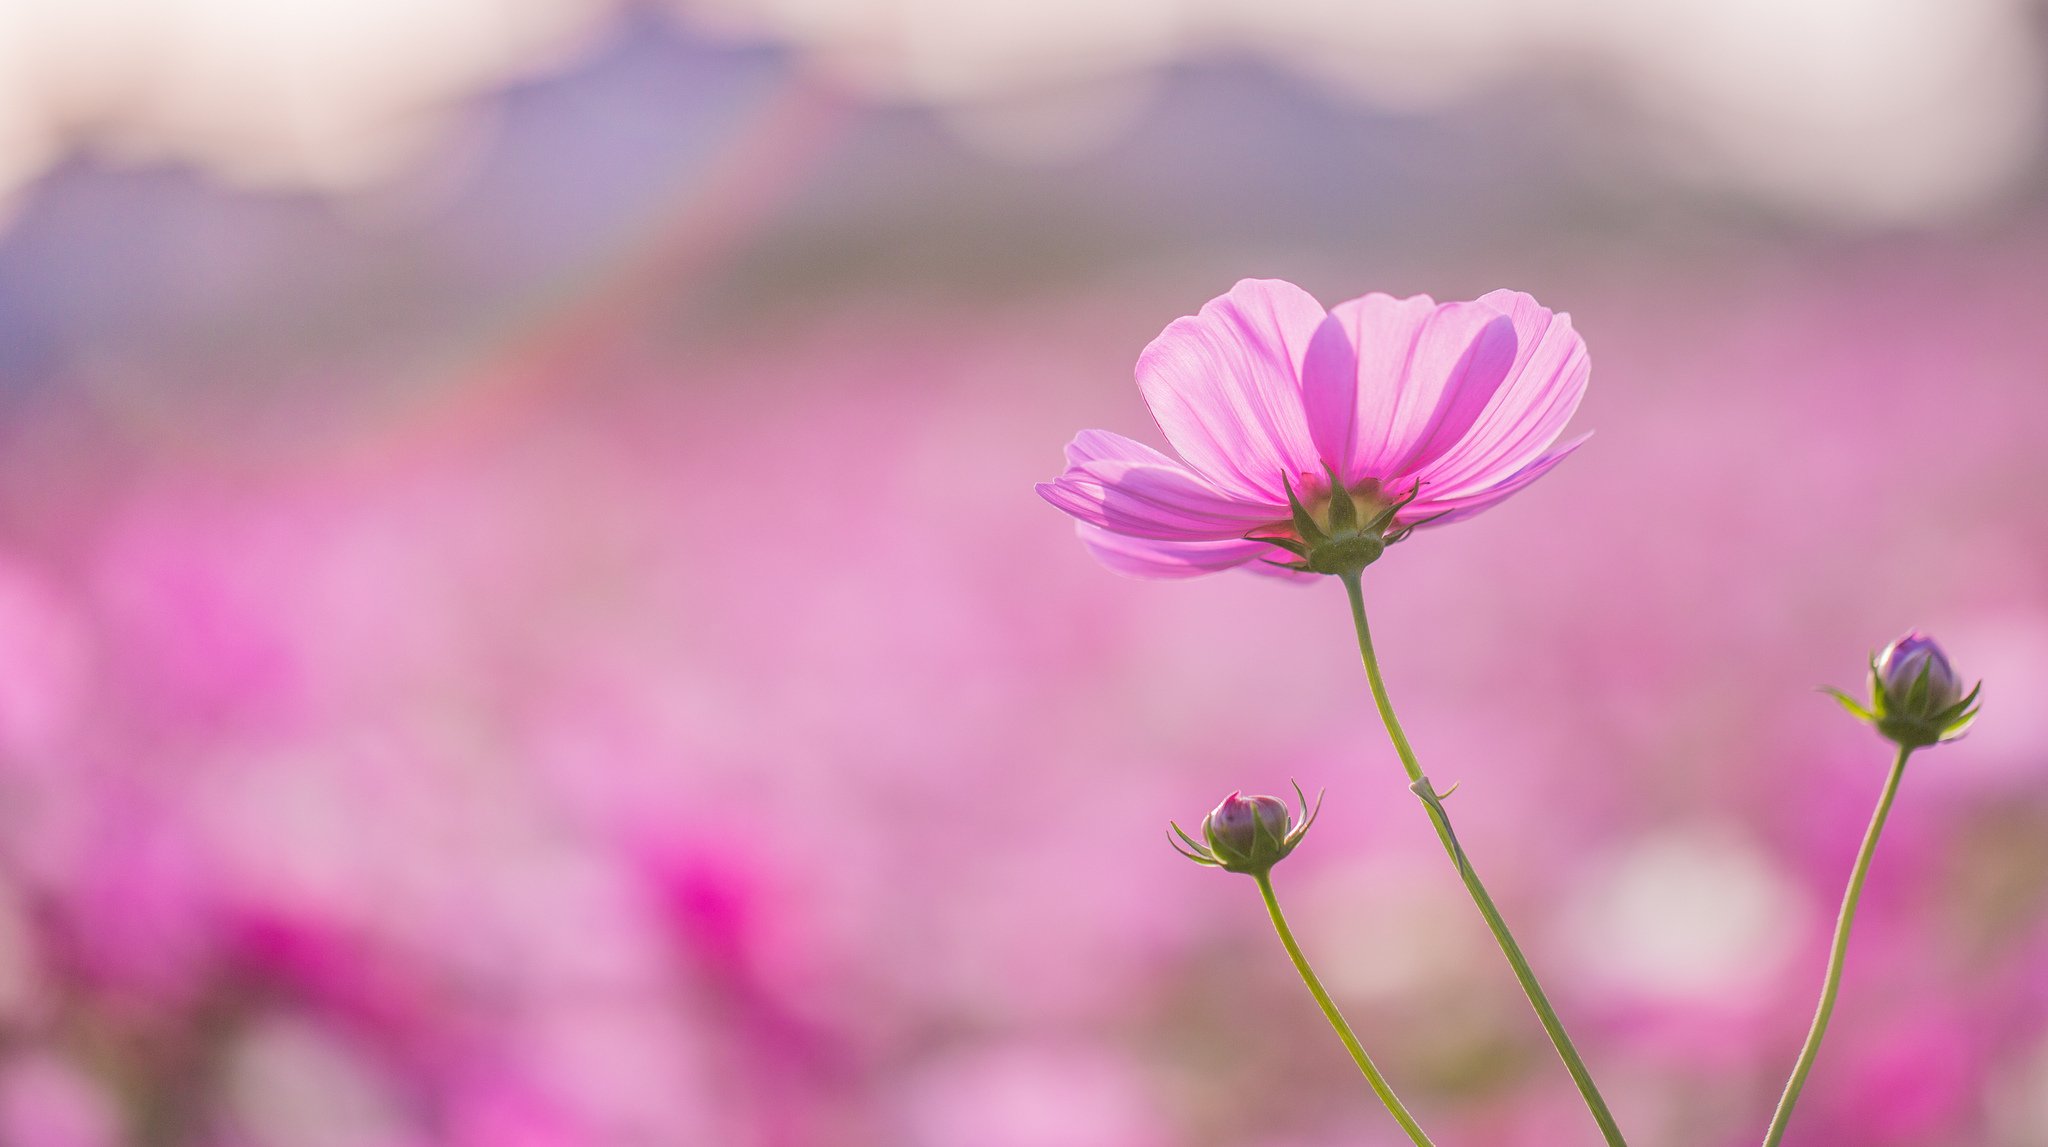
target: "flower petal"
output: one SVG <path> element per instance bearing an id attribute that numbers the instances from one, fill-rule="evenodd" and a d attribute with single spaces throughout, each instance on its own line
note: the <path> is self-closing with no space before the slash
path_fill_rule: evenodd
<path id="1" fill-rule="evenodd" d="M 1572 453 L 1591 436 L 1589 432 L 1540 457 L 1520 470 L 1497 481 L 1478 486 L 1464 493 L 1448 492 L 1444 496 L 1432 497 L 1427 493 L 1396 514 L 1397 522 L 1405 523 L 1447 524 L 1468 518 L 1496 504 L 1541 477 Z"/>
<path id="2" fill-rule="evenodd" d="M 1036 490 L 1047 501 L 1080 520 L 1120 534 L 1149 539 L 1175 541 L 1237 540 L 1250 529 L 1285 519 L 1286 510 L 1230 498 L 1178 463 L 1161 464 L 1106 458 L 1074 464 L 1057 481 L 1037 485 Z"/>
<path id="3" fill-rule="evenodd" d="M 1136 538 L 1111 532 L 1085 522 L 1075 523 L 1080 541 L 1099 562 L 1117 573 L 1145 579 L 1183 579 L 1228 569 L 1275 555 L 1284 558 L 1288 555 L 1264 543 L 1242 540 L 1178 542 Z"/>
<path id="4" fill-rule="evenodd" d="M 1516 361 L 1514 324 L 1496 308 L 1478 303 L 1437 303 L 1426 295 L 1402 299 L 1375 293 L 1336 306 L 1314 336 L 1303 369 L 1304 400 L 1317 447 L 1336 464 L 1348 485 L 1372 478 L 1395 480 L 1427 466 L 1465 439 Z"/>
<path id="5" fill-rule="evenodd" d="M 1080 431 L 1064 450 L 1070 467 L 1095 461 L 1118 460 L 1184 468 L 1183 464 L 1158 450 L 1120 434 L 1097 429 Z"/>
<path id="6" fill-rule="evenodd" d="M 1521 472 L 1548 449 L 1575 411 L 1585 392 L 1591 365 L 1583 342 L 1572 327 L 1569 315 L 1553 313 L 1525 293 L 1503 290 L 1484 295 L 1478 302 L 1496 308 L 1513 322 L 1518 339 L 1513 370 L 1465 437 L 1420 474 L 1429 484 L 1445 490 L 1471 490 Z"/>
<path id="7" fill-rule="evenodd" d="M 1226 493 L 1261 502 L 1284 503 L 1283 476 L 1319 473 L 1321 466 L 1302 403 L 1299 367 L 1325 311 L 1312 296 L 1284 280 L 1247 280 L 1205 305 L 1198 315 L 1175 320 L 1142 352 L 1136 368 L 1137 381 L 1158 424 L 1189 466 Z"/>

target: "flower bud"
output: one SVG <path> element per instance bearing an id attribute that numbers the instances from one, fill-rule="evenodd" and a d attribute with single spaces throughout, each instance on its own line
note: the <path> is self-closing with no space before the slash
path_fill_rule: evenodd
<path id="1" fill-rule="evenodd" d="M 1173 830 L 1187 846 L 1175 845 L 1183 854 L 1200 863 L 1239 873 L 1262 874 L 1291 852 L 1305 835 L 1320 807 L 1320 797 L 1315 808 L 1311 810 L 1297 785 L 1297 793 L 1303 801 L 1298 821 L 1285 802 L 1273 796 L 1245 796 L 1235 792 L 1223 800 L 1205 819 L 1201 829 L 1207 845 L 1197 842 L 1175 824 Z"/>
<path id="2" fill-rule="evenodd" d="M 1212 852 L 1230 868 L 1256 869 L 1268 867 L 1283 856 L 1288 846 L 1284 843 L 1292 828 L 1291 817 L 1287 804 L 1275 797 L 1260 795 L 1246 798 L 1235 792 L 1219 804 L 1204 821 L 1203 832 Z"/>
<path id="3" fill-rule="evenodd" d="M 1961 679 L 1936 641 L 1915 629 L 1890 644 L 1870 662 L 1870 700 L 1867 708 L 1839 691 L 1832 691 L 1850 712 L 1875 726 L 1881 734 L 1909 750 L 1960 738 L 1975 719 L 1981 682 L 1965 694 Z"/>
<path id="4" fill-rule="evenodd" d="M 1944 652 L 1932 638 L 1914 629 L 1881 651 L 1873 669 L 1891 711 L 1931 715 L 1954 705 L 1963 693 L 1961 682 Z"/>

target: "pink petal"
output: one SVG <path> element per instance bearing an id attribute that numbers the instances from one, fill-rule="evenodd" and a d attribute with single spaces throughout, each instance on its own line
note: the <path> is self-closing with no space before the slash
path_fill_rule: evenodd
<path id="1" fill-rule="evenodd" d="M 1171 467 L 1183 467 L 1179 461 L 1151 447 L 1122 435 L 1098 429 L 1080 431 L 1064 450 L 1070 467 L 1096 461 L 1115 460 L 1146 463 Z"/>
<path id="2" fill-rule="evenodd" d="M 1135 537 L 1174 541 L 1235 540 L 1254 527 L 1284 519 L 1286 511 L 1232 499 L 1177 463 L 1162 464 L 1105 458 L 1072 465 L 1057 481 L 1037 485 L 1036 491 L 1050 503 L 1082 521 L 1119 533 Z"/>
<path id="3" fill-rule="evenodd" d="M 1304 400 L 1317 447 L 1336 464 L 1348 484 L 1369 478 L 1398 479 L 1427 465 L 1464 440 L 1508 374 L 1516 357 L 1514 324 L 1495 308 L 1477 303 L 1438 304 L 1425 295 L 1400 300 L 1380 293 L 1337 305 L 1315 334 L 1303 367 Z"/>
<path id="4" fill-rule="evenodd" d="M 1397 514 L 1397 522 L 1408 523 L 1431 519 L 1430 525 L 1448 524 L 1468 518 L 1496 504 L 1541 477 L 1572 453 L 1590 436 L 1589 432 L 1544 455 L 1518 471 L 1490 484 L 1480 486 L 1466 493 L 1449 492 L 1445 496 L 1433 497 L 1426 494 Z"/>
<path id="5" fill-rule="evenodd" d="M 1321 465 L 1303 408 L 1298 368 L 1325 313 L 1313 297 L 1292 284 L 1277 280 L 1242 280 L 1227 294 L 1207 303 L 1198 315 L 1176 320 L 1142 352 L 1136 368 L 1137 381 L 1162 431 L 1189 465 L 1223 491 L 1248 500 L 1284 504 L 1283 476 L 1320 473 Z"/>
<path id="6" fill-rule="evenodd" d="M 1242 540 L 1175 542 L 1136 538 L 1118 534 L 1084 522 L 1076 522 L 1077 534 L 1084 545 L 1103 565 L 1120 574 L 1145 579 L 1183 579 L 1224 570 L 1272 556 L 1285 559 L 1287 554 L 1263 543 Z"/>
<path id="7" fill-rule="evenodd" d="M 1525 293 L 1501 290 L 1484 295 L 1478 302 L 1497 309 L 1513 322 L 1518 343 L 1515 363 L 1507 378 L 1465 438 L 1420 474 L 1432 485 L 1443 490 L 1473 490 L 1524 470 L 1552 444 L 1582 400 L 1591 367 L 1584 344 L 1571 326 L 1569 315 L 1552 313 Z"/>

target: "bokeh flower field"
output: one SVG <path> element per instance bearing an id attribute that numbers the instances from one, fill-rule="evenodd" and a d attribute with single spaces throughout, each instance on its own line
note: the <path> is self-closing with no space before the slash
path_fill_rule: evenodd
<path id="1" fill-rule="evenodd" d="M 1866 897 L 1841 1009 L 1788 1143 L 1891 1147 L 2043 1147 L 2048 1136 L 2048 212 L 2026 184 L 1998 210 L 1877 232 L 1687 198 L 1649 181 L 1593 193 L 1539 155 L 1459 156 L 1499 122 L 1339 109 L 1261 73 L 1195 74 L 1124 155 L 1011 170 L 930 134 L 914 110 L 788 92 L 774 58 L 635 26 L 548 77 L 479 95 L 504 118 L 457 184 L 419 206 L 221 188 L 191 172 L 62 165 L 22 191 L 0 260 L 0 1143 L 37 1147 L 1368 1147 L 1397 1141 L 1274 947 L 1249 882 L 1187 865 L 1163 837 L 1233 790 L 1329 789 L 1319 827 L 1275 876 L 1305 945 L 1386 1069 L 1441 1142 L 1506 1147 L 1592 1142 L 1576 1097 L 1410 801 L 1370 708 L 1339 588 L 1241 575 L 1145 584 L 1104 572 L 1035 494 L 1075 427 L 1112 425 L 1158 445 L 1130 374 L 1147 340 L 1243 275 L 1286 275 L 1331 300 L 1375 290 L 1466 298 L 1506 285 L 1571 313 L 1595 365 L 1574 429 L 1597 435 L 1544 481 L 1457 530 L 1419 532 L 1366 573 L 1391 691 L 1478 860 L 1632 1137 L 1648 1147 L 1732 1147 L 1757 1140 L 1807 1020 L 1838 892 L 1888 754 L 1815 686 L 1858 686 L 1870 652 L 1912 625 L 1936 633 L 1987 700 L 1971 736 L 1916 758 Z M 1219 139 L 1192 130 L 1225 104 L 1240 116 Z M 1334 138 L 1376 158 L 1319 159 Z"/>

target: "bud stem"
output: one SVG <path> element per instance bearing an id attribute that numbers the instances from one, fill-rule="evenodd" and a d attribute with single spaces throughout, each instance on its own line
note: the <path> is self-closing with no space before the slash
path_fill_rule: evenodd
<path id="1" fill-rule="evenodd" d="M 1358 574 L 1342 576 L 1349 598 L 1360 652 L 1380 717 L 1409 778 L 1411 790 L 1421 799 L 1447 855 L 1452 859 L 1467 890 L 1513 970 L 1541 1024 L 1574 1081 L 1609 1147 L 1626 1147 L 1626 1141 L 1579 1054 L 1518 945 L 1454 833 L 1439 795 L 1424 775 L 1391 704 L 1370 635 Z"/>
<path id="2" fill-rule="evenodd" d="M 1837 998 L 1854 918 L 1874 852 L 1914 747 L 1902 744 L 1889 775 L 1851 871 L 1838 918 L 1816 1015 L 1767 1132 L 1763 1147 L 1775 1147 L 1781 1141 L 1826 1031 Z"/>
<path id="3" fill-rule="evenodd" d="M 1253 873 L 1276 931 L 1294 966 L 1374 1092 L 1417 1147 L 1433 1147 L 1432 1143 L 1399 1099 L 1363 1048 L 1337 1006 L 1326 991 L 1299 947 L 1287 923 L 1273 891 L 1269 872 Z"/>

